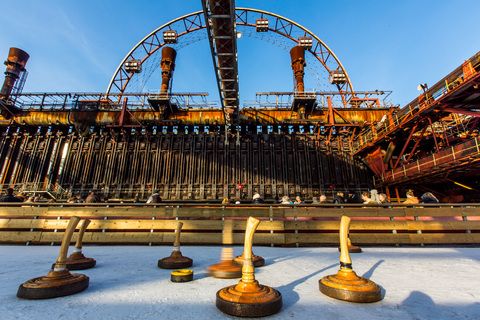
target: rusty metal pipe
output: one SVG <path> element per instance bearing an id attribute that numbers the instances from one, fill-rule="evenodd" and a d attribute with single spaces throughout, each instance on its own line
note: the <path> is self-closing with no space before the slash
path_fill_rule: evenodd
<path id="1" fill-rule="evenodd" d="M 121 111 L 78 111 L 74 110 L 66 111 L 39 111 L 33 110 L 21 112 L 8 119 L 4 117 L 0 116 L 0 126 L 9 126 L 12 122 L 22 125 L 40 126 L 57 125 L 73 125 L 76 123 L 80 123 L 88 125 L 114 125 L 119 123 Z M 335 109 L 339 116 L 336 119 L 336 125 L 354 125 L 361 126 L 366 122 L 370 123 L 380 121 L 383 116 L 388 113 L 388 109 Z M 192 110 L 180 112 L 168 118 L 186 124 L 207 124 L 215 122 L 223 125 L 223 112 L 219 109 L 192 109 Z M 287 110 L 275 110 L 242 109 L 241 115 L 244 120 L 253 122 L 257 121 L 268 124 L 272 122 L 272 118 L 280 122 L 282 121 L 291 120 L 291 111 Z M 123 125 L 134 125 L 139 123 L 158 123 L 164 120 L 158 113 L 152 110 L 130 110 L 124 121 Z M 328 123 L 328 110 L 320 108 L 310 114 L 309 119 L 317 122 Z"/>
<path id="2" fill-rule="evenodd" d="M 0 97 L 4 99 L 8 99 L 14 87 L 15 83 L 20 76 L 21 72 L 25 71 L 25 67 L 27 62 L 29 58 L 29 54 L 22 50 L 21 49 L 12 47 L 10 48 L 7 60 L 3 63 L 6 65 L 5 78 L 2 88 L 0 92 Z"/>
<path id="3" fill-rule="evenodd" d="M 290 51 L 291 60 L 291 64 L 295 79 L 295 88 L 296 92 L 304 92 L 304 70 L 306 65 L 305 58 L 305 51 L 304 47 L 298 46 L 294 46 Z"/>
<path id="4" fill-rule="evenodd" d="M 160 94 L 166 94 L 168 93 L 170 81 L 173 75 L 173 72 L 175 68 L 176 50 L 170 47 L 166 46 L 162 48 L 162 57 L 161 62 L 162 76 L 162 80 Z"/>

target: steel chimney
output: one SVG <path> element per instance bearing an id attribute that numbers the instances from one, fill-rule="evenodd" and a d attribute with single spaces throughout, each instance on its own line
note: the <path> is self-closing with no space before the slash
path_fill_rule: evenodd
<path id="1" fill-rule="evenodd" d="M 26 64 L 29 58 L 29 54 L 22 50 L 21 49 L 12 47 L 9 51 L 8 59 L 3 63 L 6 65 L 5 78 L 2 88 L 0 92 L 0 97 L 7 100 L 10 96 L 17 80 L 18 80 L 21 74 L 25 69 Z"/>

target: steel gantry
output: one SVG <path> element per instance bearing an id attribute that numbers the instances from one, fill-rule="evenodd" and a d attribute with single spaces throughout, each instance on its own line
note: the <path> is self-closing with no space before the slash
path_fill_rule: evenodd
<path id="1" fill-rule="evenodd" d="M 447 180 L 454 174 L 464 177 L 473 176 L 480 168 L 479 126 L 480 112 L 480 51 L 448 75 L 429 88 L 425 84 L 420 87 L 425 91 L 401 110 L 388 115 L 383 121 L 373 124 L 358 135 L 354 150 L 355 155 L 364 159 L 370 168 L 377 176 L 377 185 L 384 186 L 417 182 L 435 177 L 439 181 Z"/>
<path id="2" fill-rule="evenodd" d="M 202 0 L 202 4 L 206 23 L 207 30 L 219 93 L 222 108 L 224 112 L 226 123 L 236 122 L 238 117 L 239 99 L 239 90 L 238 71 L 237 36 L 235 18 L 235 0 L 229 0 L 219 1 L 215 0 Z"/>
<path id="3" fill-rule="evenodd" d="M 325 72 L 332 90 L 336 90 L 341 95 L 343 104 L 351 104 L 356 99 L 352 83 L 346 69 L 333 51 L 316 35 L 304 26 L 292 20 L 274 13 L 256 9 L 236 7 L 234 15 L 234 21 L 231 26 L 231 33 L 236 36 L 236 27 L 255 29 L 256 32 L 264 32 L 278 35 L 288 40 L 292 46 L 303 46 L 307 55 L 311 55 L 316 63 L 321 64 L 321 72 Z M 142 71 L 142 66 L 148 63 L 166 45 L 176 48 L 182 48 L 192 43 L 192 42 L 182 40 L 188 35 L 195 33 L 213 26 L 214 19 L 218 24 L 222 18 L 210 19 L 213 24 L 208 24 L 203 11 L 197 11 L 173 20 L 159 27 L 143 38 L 128 52 L 115 71 L 106 90 L 106 95 L 113 93 L 120 93 L 119 97 L 128 92 L 133 92 L 131 84 L 137 78 L 149 72 Z M 228 72 L 232 73 L 236 71 L 225 67 L 222 71 L 225 77 Z M 235 4 L 226 1 L 230 7 Z M 247 31 L 244 36 L 250 36 Z M 227 40 L 221 42 L 218 38 L 218 44 Z M 232 39 L 235 44 L 236 38 Z"/>

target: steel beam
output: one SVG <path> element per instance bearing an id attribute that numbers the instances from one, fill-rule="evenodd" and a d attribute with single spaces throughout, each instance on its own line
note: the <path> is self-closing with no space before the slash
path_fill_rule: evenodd
<path id="1" fill-rule="evenodd" d="M 235 0 L 213 1 L 215 0 L 202 0 L 203 11 L 205 18 L 207 30 L 219 93 L 220 97 L 221 105 L 223 109 L 226 124 L 231 124 L 236 122 L 238 118 L 239 96 L 237 47 L 236 38 L 237 40 L 235 8 Z"/>

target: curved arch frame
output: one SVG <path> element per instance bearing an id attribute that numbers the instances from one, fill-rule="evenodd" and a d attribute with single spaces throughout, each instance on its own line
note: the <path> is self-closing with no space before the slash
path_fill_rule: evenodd
<path id="1" fill-rule="evenodd" d="M 274 32 L 291 40 L 296 43 L 298 42 L 294 35 L 299 35 L 299 31 L 305 36 L 311 36 L 313 41 L 312 47 L 308 50 L 323 66 L 329 73 L 334 70 L 342 71 L 346 76 L 348 82 L 336 86 L 345 101 L 349 101 L 354 94 L 354 90 L 349 76 L 346 70 L 340 61 L 330 48 L 317 36 L 309 30 L 301 25 L 285 17 L 269 12 L 257 9 L 236 7 L 236 24 L 240 26 L 256 27 L 256 19 L 260 17 L 265 18 L 269 18 L 269 32 Z M 125 62 L 131 59 L 135 59 L 140 60 L 142 64 L 147 60 L 156 52 L 166 44 L 163 41 L 163 31 L 170 30 L 176 30 L 179 39 L 185 35 L 206 28 L 203 11 L 197 11 L 177 18 L 161 26 L 153 31 L 134 46 L 121 62 L 111 79 L 105 94 L 109 95 L 114 87 L 118 90 L 121 97 L 135 73 L 128 73 L 124 68 Z"/>

